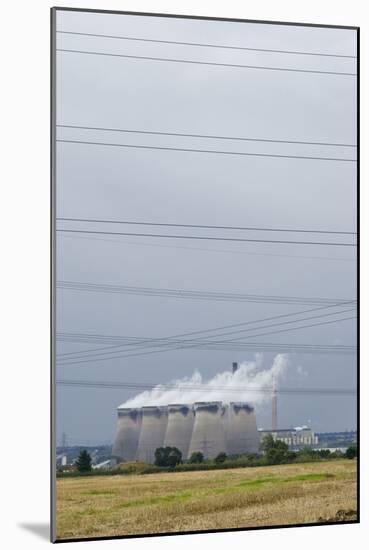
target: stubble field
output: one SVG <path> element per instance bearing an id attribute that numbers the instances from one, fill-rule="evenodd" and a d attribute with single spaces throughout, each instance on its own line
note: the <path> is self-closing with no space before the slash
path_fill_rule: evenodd
<path id="1" fill-rule="evenodd" d="M 258 526 L 281 525 L 356 519 L 356 461 L 340 460 L 326 462 L 195 472 L 164 473 L 145 475 L 127 475 L 63 478 L 57 480 L 57 539 L 67 539 L 89 537 L 116 536 L 171 532 L 254 527 Z"/>

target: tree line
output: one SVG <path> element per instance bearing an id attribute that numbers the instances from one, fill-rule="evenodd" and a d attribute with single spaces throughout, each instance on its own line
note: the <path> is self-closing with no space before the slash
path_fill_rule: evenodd
<path id="1" fill-rule="evenodd" d="M 202 452 L 193 452 L 189 459 L 184 462 L 181 451 L 177 448 L 168 446 L 156 448 L 154 464 L 140 470 L 141 473 L 151 473 L 164 470 L 182 470 L 211 469 L 252 466 L 259 466 L 306 462 L 342 458 L 353 459 L 357 457 L 357 446 L 349 446 L 344 453 L 337 451 L 332 452 L 328 449 L 315 450 L 307 447 L 297 451 L 290 450 L 287 444 L 279 440 L 275 440 L 271 435 L 266 435 L 261 443 L 260 448 L 262 454 L 248 453 L 236 456 L 229 456 L 224 452 L 219 453 L 214 459 L 205 459 Z M 74 464 L 78 473 L 85 474 L 92 471 L 92 459 L 87 450 L 82 450 Z M 131 468 L 134 474 L 135 468 Z"/>

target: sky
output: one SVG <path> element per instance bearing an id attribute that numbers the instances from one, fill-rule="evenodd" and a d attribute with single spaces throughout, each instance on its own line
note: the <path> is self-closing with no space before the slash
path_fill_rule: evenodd
<path id="1" fill-rule="evenodd" d="M 354 30 L 57 11 L 57 49 L 57 60 L 57 139 L 57 155 L 57 217 L 181 224 L 302 229 L 356 232 L 356 163 L 347 161 L 356 157 L 356 76 L 224 66 L 236 65 L 347 73 L 356 72 L 356 34 Z M 111 345 L 108 339 L 91 340 L 92 335 L 138 338 L 158 338 L 298 312 L 320 306 L 202 300 L 57 288 L 57 333 L 91 335 L 84 341 L 57 340 L 57 379 L 100 381 L 137 384 L 164 384 L 200 373 L 204 382 L 230 369 L 233 361 L 259 363 L 261 371 L 271 369 L 277 353 L 265 350 L 262 343 L 356 345 L 356 319 L 251 338 L 252 332 L 244 334 L 261 345 L 255 350 L 176 349 L 168 352 L 106 359 L 72 354 Z M 263 295 L 356 300 L 356 248 L 351 246 L 328 246 L 104 235 L 57 231 L 57 281 Z M 69 444 L 111 443 L 115 431 L 116 408 L 142 391 L 138 389 L 58 386 L 56 394 L 57 442 L 65 432 Z M 316 432 L 356 429 L 356 396 L 292 392 L 278 395 L 279 427 L 309 424 Z M 356 389 L 356 355 L 291 353 L 279 386 L 285 388 Z M 326 235 L 143 226 L 57 220 L 58 229 L 264 239 L 355 242 L 351 235 Z M 181 136 L 115 132 L 111 129 L 342 144 L 346 146 L 230 140 Z M 76 141 L 249 153 L 255 156 L 81 144 Z M 69 32 L 249 48 L 245 50 L 87 36 Z M 270 400 L 257 407 L 257 427 L 270 428 L 271 419 Z M 336 158 L 345 160 L 335 161 L 265 156 L 259 154 Z M 160 61 L 141 57 L 200 61 L 217 65 Z M 356 316 L 351 311 L 301 324 Z M 258 51 L 254 49 L 318 53 L 326 56 Z M 65 128 L 60 125 L 106 128 L 111 130 Z M 330 309 L 301 316 L 325 315 Z"/>

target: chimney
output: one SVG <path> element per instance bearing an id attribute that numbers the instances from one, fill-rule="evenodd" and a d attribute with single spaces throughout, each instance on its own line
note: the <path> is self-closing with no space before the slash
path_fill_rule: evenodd
<path id="1" fill-rule="evenodd" d="M 237 362 L 233 362 L 232 365 L 232 373 L 234 374 L 238 369 L 238 364 Z"/>
<path id="2" fill-rule="evenodd" d="M 273 383 L 272 404 L 272 429 L 273 431 L 277 431 L 278 427 L 278 422 L 277 401 L 277 392 L 276 387 L 275 378 L 273 378 Z"/>

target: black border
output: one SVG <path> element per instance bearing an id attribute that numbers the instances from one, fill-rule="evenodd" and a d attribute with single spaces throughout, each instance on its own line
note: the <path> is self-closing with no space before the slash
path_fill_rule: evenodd
<path id="1" fill-rule="evenodd" d="M 50 198 L 51 206 L 50 231 L 51 253 L 50 278 L 51 279 L 50 294 L 51 373 L 50 378 L 51 414 L 50 433 L 51 453 L 50 476 L 51 496 L 50 513 L 50 540 L 54 543 L 83 542 L 90 541 L 127 539 L 216 533 L 221 532 L 239 532 L 301 527 L 316 527 L 332 525 L 360 524 L 360 26 L 352 26 L 291 22 L 229 18 L 162 13 L 140 12 L 54 6 L 50 10 L 51 21 L 50 26 L 51 35 L 50 40 L 50 173 L 51 183 Z M 56 455 L 55 366 L 56 296 L 56 153 L 56 11 L 70 11 L 91 13 L 170 18 L 210 21 L 279 25 L 284 26 L 310 27 L 334 29 L 356 30 L 357 58 L 357 121 L 357 183 L 356 187 L 357 201 L 357 299 L 358 306 L 357 313 L 357 446 L 358 450 L 357 467 L 357 520 L 343 521 L 263 526 L 236 528 L 139 534 L 65 539 L 56 539 Z"/>

